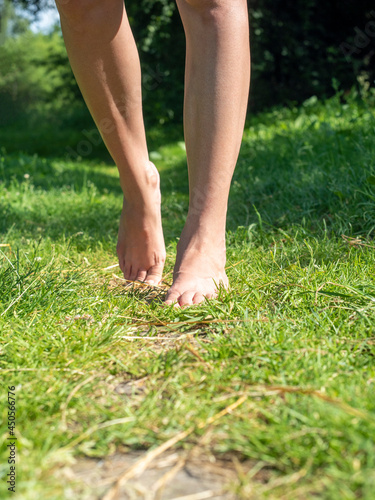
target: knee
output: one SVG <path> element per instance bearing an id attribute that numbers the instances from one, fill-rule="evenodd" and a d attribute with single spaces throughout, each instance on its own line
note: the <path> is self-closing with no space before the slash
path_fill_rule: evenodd
<path id="1" fill-rule="evenodd" d="M 247 0 L 183 0 L 186 4 L 200 16 L 204 21 L 208 21 L 216 23 L 223 21 L 233 15 L 247 15 Z"/>
<path id="2" fill-rule="evenodd" d="M 56 5 L 59 13 L 65 17 L 69 20 L 74 21 L 84 20 L 85 18 L 89 17 L 95 12 L 107 3 L 106 1 L 96 0 L 55 0 Z"/>
<path id="3" fill-rule="evenodd" d="M 123 5 L 122 0 L 55 0 L 55 2 L 61 18 L 72 27 L 80 30 L 88 26 L 95 26 L 100 22 L 105 22 L 109 12 L 120 5 Z"/>

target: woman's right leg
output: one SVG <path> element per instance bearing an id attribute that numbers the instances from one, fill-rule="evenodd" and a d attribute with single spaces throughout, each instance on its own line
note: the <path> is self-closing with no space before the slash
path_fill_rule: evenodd
<path id="1" fill-rule="evenodd" d="M 159 177 L 156 167 L 149 161 L 142 112 L 141 75 L 138 53 L 128 21 L 123 0 L 56 0 L 60 16 L 63 34 L 70 62 L 77 81 L 87 105 L 108 149 L 118 168 L 120 176 L 120 182 L 124 195 L 124 200 L 120 223 L 117 251 L 120 265 L 126 279 L 143 281 L 157 285 L 161 280 L 165 257 L 165 249 L 161 223 Z"/>

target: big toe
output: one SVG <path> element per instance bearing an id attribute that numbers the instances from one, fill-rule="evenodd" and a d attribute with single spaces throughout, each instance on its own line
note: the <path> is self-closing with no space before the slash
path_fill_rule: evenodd
<path id="1" fill-rule="evenodd" d="M 200 292 L 196 292 L 193 297 L 192 299 L 192 303 L 195 304 L 199 304 L 205 301 L 205 297 L 210 298 L 209 294 L 208 297 L 204 295 Z"/>
<path id="2" fill-rule="evenodd" d="M 148 284 L 151 285 L 158 286 L 162 280 L 163 264 L 158 264 L 153 266 L 148 270 L 147 275 L 144 281 Z"/>
<path id="3" fill-rule="evenodd" d="M 144 282 L 147 276 L 147 271 L 141 270 L 139 270 L 136 277 L 136 281 L 139 281 Z"/>

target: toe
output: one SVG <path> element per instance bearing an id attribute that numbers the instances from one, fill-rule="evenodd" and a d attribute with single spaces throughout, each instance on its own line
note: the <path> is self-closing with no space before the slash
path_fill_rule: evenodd
<path id="1" fill-rule="evenodd" d="M 132 266 L 130 272 L 128 280 L 135 281 L 137 276 L 138 270 L 138 266 Z"/>
<path id="2" fill-rule="evenodd" d="M 121 257 L 119 257 L 119 265 L 121 270 L 124 275 L 125 272 L 125 262 L 123 258 Z"/>
<path id="3" fill-rule="evenodd" d="M 201 293 L 200 292 L 196 292 L 192 300 L 193 304 L 198 304 L 204 302 L 205 298 L 205 296 Z"/>
<path id="4" fill-rule="evenodd" d="M 138 270 L 136 277 L 136 281 L 139 281 L 144 282 L 147 276 L 147 271 Z"/>
<path id="5" fill-rule="evenodd" d="M 216 292 L 214 293 L 208 293 L 204 294 L 204 298 L 208 300 L 217 298 L 217 294 Z"/>
<path id="6" fill-rule="evenodd" d="M 125 261 L 123 273 L 126 280 L 130 280 L 131 273 L 132 267 L 129 263 L 128 265 Z"/>
<path id="7" fill-rule="evenodd" d="M 156 286 L 160 284 L 162 277 L 163 268 L 163 264 L 158 264 L 153 266 L 148 270 L 147 275 L 145 279 L 145 282 L 151 285 L 155 285 Z"/>
<path id="8" fill-rule="evenodd" d="M 179 301 L 180 306 L 183 307 L 193 305 L 193 297 L 195 296 L 196 292 L 194 291 L 187 291 L 183 293 L 180 298 Z"/>

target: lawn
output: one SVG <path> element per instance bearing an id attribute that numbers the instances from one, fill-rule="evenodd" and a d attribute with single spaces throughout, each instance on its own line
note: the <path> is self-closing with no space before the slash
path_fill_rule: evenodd
<path id="1" fill-rule="evenodd" d="M 0 497 L 28 500 L 94 499 L 113 490 L 110 483 L 95 491 L 63 473 L 82 457 L 105 457 L 116 452 L 159 450 L 163 442 L 169 451 L 198 449 L 217 457 L 230 457 L 239 472 L 228 488 L 238 499 L 374 499 L 375 486 L 375 141 L 375 115 L 374 98 L 362 102 L 350 96 L 346 101 L 338 96 L 322 104 L 312 97 L 299 108 L 280 109 L 252 118 L 247 125 L 231 192 L 227 232 L 229 291 L 195 308 L 176 309 L 161 305 L 167 287 L 170 283 L 176 247 L 187 209 L 188 193 L 184 144 L 181 137 L 169 141 L 156 133 L 149 153 L 161 172 L 163 215 L 167 253 L 164 286 L 156 290 L 138 285 L 124 286 L 115 255 L 117 227 L 122 202 L 116 169 L 105 159 L 68 158 L 60 151 L 48 156 L 2 149 L 0 160 L 0 296 L 1 443 Z M 16 494 L 7 491 L 8 457 L 7 386 L 15 386 L 17 454 Z M 44 140 L 52 143 L 51 130 Z"/>

